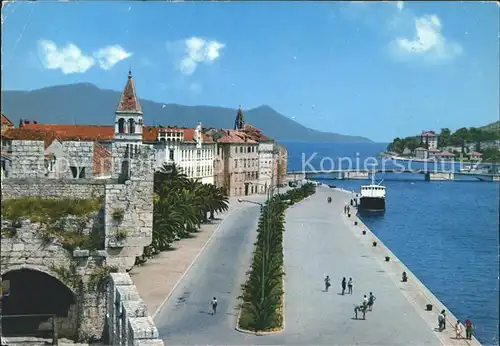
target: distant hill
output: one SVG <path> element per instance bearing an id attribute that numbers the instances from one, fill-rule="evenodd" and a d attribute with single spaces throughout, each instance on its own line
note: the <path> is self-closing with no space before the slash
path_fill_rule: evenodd
<path id="1" fill-rule="evenodd" d="M 480 129 L 487 131 L 496 132 L 500 132 L 500 121 L 497 121 L 490 124 L 480 127 Z"/>
<path id="2" fill-rule="evenodd" d="M 2 91 L 2 111 L 17 127 L 20 118 L 36 120 L 40 123 L 79 124 L 89 124 L 102 125 L 111 124 L 114 120 L 114 111 L 120 98 L 120 92 L 100 89 L 96 85 L 85 83 L 49 87 L 31 91 Z M 145 116 L 145 124 L 150 125 L 173 125 L 194 127 L 200 120 L 204 127 L 229 128 L 233 127 L 236 109 L 208 106 L 186 106 L 175 104 L 164 104 L 142 99 L 138 94 Z M 268 136 L 278 140 L 372 142 L 365 137 L 353 136 L 317 131 L 306 127 L 277 112 L 269 106 L 262 106 L 244 111 L 245 121 L 260 129 Z"/>

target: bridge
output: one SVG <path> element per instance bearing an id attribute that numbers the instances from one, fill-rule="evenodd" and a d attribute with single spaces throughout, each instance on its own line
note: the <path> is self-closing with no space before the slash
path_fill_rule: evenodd
<path id="1" fill-rule="evenodd" d="M 356 179 L 363 180 L 371 179 L 371 175 L 375 172 L 375 174 L 419 174 L 424 175 L 424 180 L 431 181 L 453 180 L 457 177 L 473 177 L 480 181 L 491 181 L 500 182 L 500 173 L 463 172 L 450 170 L 422 169 L 377 169 L 373 170 L 363 169 L 339 169 L 337 170 L 326 170 L 304 171 L 289 171 L 287 175 L 289 179 L 322 179 L 343 180 Z M 385 180 L 390 180 L 390 177 L 384 177 Z"/>

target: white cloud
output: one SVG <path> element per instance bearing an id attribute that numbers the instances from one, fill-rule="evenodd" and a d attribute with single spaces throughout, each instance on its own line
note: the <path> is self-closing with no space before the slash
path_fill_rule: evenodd
<path id="1" fill-rule="evenodd" d="M 47 40 L 40 40 L 38 43 L 43 66 L 47 69 L 60 69 L 63 74 L 84 73 L 97 63 L 101 69 L 108 70 L 118 63 L 118 62 L 131 56 L 133 54 L 126 51 L 119 45 L 113 45 L 102 48 L 96 51 L 91 55 L 84 54 L 79 47 L 72 43 L 67 44 L 65 47 L 58 47 L 53 41 Z"/>
<path id="2" fill-rule="evenodd" d="M 197 37 L 190 37 L 184 41 L 185 54 L 180 63 L 179 67 L 181 72 L 186 75 L 190 75 L 194 73 L 200 63 L 208 63 L 217 60 L 220 56 L 220 52 L 226 45 L 215 40 L 207 40 Z"/>
<path id="3" fill-rule="evenodd" d="M 50 69 L 60 69 L 64 74 L 79 73 L 84 73 L 94 65 L 95 61 L 92 56 L 87 56 L 75 45 L 71 43 L 66 46 L 67 47 L 58 48 L 56 44 L 49 40 L 39 40 L 39 46 L 42 56 L 42 62 L 45 68 Z"/>
<path id="4" fill-rule="evenodd" d="M 126 51 L 119 45 L 112 45 L 99 49 L 98 51 L 94 52 L 94 56 L 99 64 L 100 68 L 105 70 L 109 70 L 111 68 L 119 62 L 131 56 L 133 54 Z"/>
<path id="5" fill-rule="evenodd" d="M 402 1 L 397 1 L 396 4 L 398 10 L 401 11 L 404 9 L 404 2 Z"/>
<path id="6" fill-rule="evenodd" d="M 403 38 L 398 38 L 391 43 L 394 48 L 401 53 L 411 54 L 421 56 L 436 61 L 449 60 L 463 53 L 463 49 L 458 43 L 450 41 L 442 35 L 442 25 L 438 15 L 428 15 L 420 17 L 414 18 L 416 32 L 413 39 Z"/>

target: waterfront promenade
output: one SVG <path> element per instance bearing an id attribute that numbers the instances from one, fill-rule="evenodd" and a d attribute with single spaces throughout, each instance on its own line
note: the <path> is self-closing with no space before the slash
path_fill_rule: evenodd
<path id="1" fill-rule="evenodd" d="M 424 311 L 426 302 L 412 301 L 405 291 L 414 292 L 413 277 L 407 269 L 409 281 L 405 287 L 398 283 L 402 271 L 392 257 L 390 262 L 382 262 L 385 255 L 383 246 L 372 247 L 369 231 L 361 237 L 361 225 L 353 226 L 353 220 L 343 214 L 343 206 L 351 199 L 351 194 L 325 187 L 319 187 L 316 194 L 288 209 L 284 239 L 285 265 L 285 330 L 279 334 L 259 336 L 237 332 L 234 328 L 239 310 L 237 297 L 240 293 L 240 286 L 244 281 L 256 235 L 256 223 L 259 210 L 257 205 L 242 205 L 226 215 L 217 232 L 185 276 L 178 274 L 181 279 L 165 305 L 155 317 L 161 337 L 168 344 L 190 344 L 281 345 L 288 344 L 345 345 L 350 344 L 383 345 L 468 345 L 465 340 L 455 340 L 452 325 L 455 321 L 449 321 L 446 332 L 436 332 L 437 322 L 437 313 Z M 367 320 L 355 320 L 353 309 L 371 290 L 377 298 L 373 311 L 367 313 Z M 354 278 L 354 295 L 340 296 L 340 281 L 343 276 Z M 208 315 L 210 298 L 217 295 L 219 302 L 218 314 L 214 316 Z M 332 277 L 330 292 L 323 292 L 323 280 L 325 273 Z M 331 204 L 326 203 L 327 196 L 334 198 Z M 472 340 L 472 345 L 478 345 L 477 341 Z M 431 301 L 438 308 L 439 303 Z"/>

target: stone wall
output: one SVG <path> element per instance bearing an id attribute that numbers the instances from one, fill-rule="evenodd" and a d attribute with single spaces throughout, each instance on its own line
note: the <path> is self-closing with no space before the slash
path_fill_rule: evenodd
<path id="1" fill-rule="evenodd" d="M 108 252 L 108 263 L 117 266 L 122 270 L 128 270 L 132 268 L 135 262 L 135 258 L 142 255 L 144 247 L 150 245 L 152 240 L 153 210 L 153 181 L 139 181 L 129 180 L 122 184 L 114 184 L 106 186 L 105 200 L 105 245 Z M 118 211 L 123 211 L 123 216 L 119 218 L 114 217 L 114 213 Z M 125 238 L 120 239 L 119 234 L 126 234 Z"/>
<path id="2" fill-rule="evenodd" d="M 44 177 L 47 171 L 44 160 L 44 141 L 20 141 L 16 140 L 12 141 L 11 170 L 7 176 L 14 178 L 39 178 Z"/>
<path id="3" fill-rule="evenodd" d="M 63 149 L 66 155 L 66 159 L 68 163 L 65 172 L 67 178 L 72 178 L 73 174 L 70 167 L 76 167 L 79 174 L 83 168 L 84 170 L 84 178 L 91 178 L 93 170 L 93 142 L 67 141 L 62 142 Z"/>
<path id="4" fill-rule="evenodd" d="M 72 179 L 68 180 L 36 179 L 25 179 L 3 178 L 1 187 L 2 199 L 9 199 L 27 197 L 36 197 L 60 199 L 66 198 L 79 199 L 89 199 L 103 197 L 106 190 L 106 184 L 112 183 L 116 183 L 116 180 L 100 180 L 82 179 L 76 180 Z"/>
<path id="5" fill-rule="evenodd" d="M 107 307 L 108 315 L 108 344 L 112 345 L 155 346 L 163 346 L 164 342 L 160 339 L 158 331 L 152 319 L 147 313 L 147 309 L 130 277 L 127 273 L 112 273 L 110 276 L 110 283 L 108 291 Z"/>
<path id="6" fill-rule="evenodd" d="M 32 223 L 25 218 L 18 226 L 7 220 L 2 220 L 1 271 L 2 276 L 10 272 L 23 269 L 27 269 L 44 273 L 57 279 L 69 290 L 73 293 L 76 302 L 70 306 L 66 317 L 56 317 L 55 324 L 59 336 L 74 339 L 101 339 L 103 332 L 104 321 L 106 312 L 102 299 L 106 297 L 105 293 L 85 290 L 88 279 L 97 266 L 105 265 L 105 251 L 95 251 L 91 255 L 87 250 L 86 254 L 74 256 L 60 245 L 55 239 L 43 239 L 42 232 L 44 227 L 38 223 Z M 63 268 L 70 270 L 74 267 L 75 273 L 82 285 L 76 285 L 72 282 L 64 282 L 57 271 Z M 86 226 L 82 233 L 87 234 L 91 232 L 100 215 L 90 215 L 83 220 Z M 50 328 L 51 322 L 45 322 Z"/>

